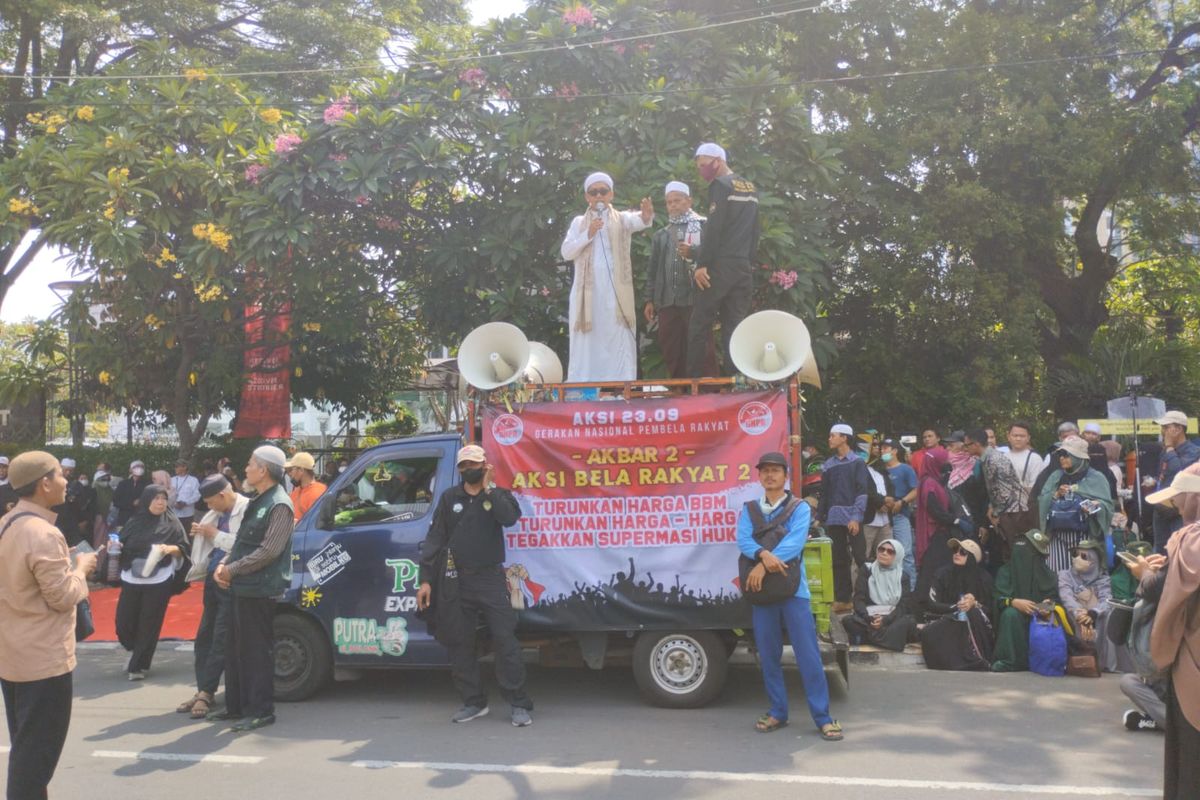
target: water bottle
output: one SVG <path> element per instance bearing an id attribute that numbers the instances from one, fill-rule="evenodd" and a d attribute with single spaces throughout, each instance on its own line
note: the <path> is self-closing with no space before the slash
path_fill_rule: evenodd
<path id="1" fill-rule="evenodd" d="M 961 610 L 956 610 L 955 615 L 954 614 L 956 620 L 965 622 L 967 619 L 967 613 Z M 965 595 L 960 595 L 959 600 L 960 604 Z"/>
<path id="2" fill-rule="evenodd" d="M 118 533 L 109 534 L 109 539 L 107 551 L 106 580 L 109 584 L 116 584 L 120 582 L 120 556 L 122 548 Z"/>

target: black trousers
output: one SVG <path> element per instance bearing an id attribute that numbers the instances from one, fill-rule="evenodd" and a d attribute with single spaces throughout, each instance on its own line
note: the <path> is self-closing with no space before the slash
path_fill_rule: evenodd
<path id="1" fill-rule="evenodd" d="M 172 595 L 172 580 L 157 584 L 143 585 L 123 582 L 117 608 L 115 623 L 119 641 L 125 649 L 132 652 L 127 668 L 129 672 L 149 670 L 154 655 L 168 605 Z"/>
<path id="2" fill-rule="evenodd" d="M 211 574 L 205 580 L 203 598 L 203 612 L 194 640 L 195 673 L 198 692 L 216 693 L 225 669 L 226 642 L 232 599 L 231 593 L 217 585 Z"/>
<path id="3" fill-rule="evenodd" d="M 851 570 L 851 560 L 861 567 L 866 561 L 865 537 L 861 527 L 858 535 L 851 536 L 846 526 L 826 525 L 826 533 L 832 541 L 832 561 L 835 601 L 841 603 L 847 603 L 851 601 L 853 590 Z"/>
<path id="4" fill-rule="evenodd" d="M 272 598 L 245 597 L 233 594 L 226 644 L 225 674 L 226 678 L 226 709 L 236 716 L 262 717 L 274 713 L 274 672 L 273 623 L 277 602 Z"/>
<path id="5" fill-rule="evenodd" d="M 1193 727 L 1184 715 L 1172 684 L 1167 700 L 1167 721 L 1165 741 L 1164 788 L 1163 800 L 1193 800 L 1200 786 L 1200 731 Z"/>
<path id="6" fill-rule="evenodd" d="M 64 745 L 71 717 L 73 689 L 72 672 L 63 675 L 31 682 L 15 682 L 0 680 L 4 701 L 11 745 L 7 781 L 7 800 L 44 800 L 47 796 L 47 787 L 54 773 Z"/>
<path id="7" fill-rule="evenodd" d="M 710 288 L 696 291 L 689 324 L 687 363 L 689 377 L 716 377 L 704 375 L 704 362 L 714 325 L 719 320 L 722 329 L 721 348 L 725 362 L 724 374 L 732 375 L 735 371 L 730 355 L 729 345 L 734 329 L 748 314 L 751 308 L 753 284 L 751 267 L 748 263 L 743 265 L 718 265 L 709 270 L 711 282 Z"/>
<path id="8" fill-rule="evenodd" d="M 688 377 L 687 356 L 691 306 L 669 306 L 657 308 L 658 324 L 657 338 L 670 379 L 684 379 Z M 705 375 L 716 375 L 717 367 L 714 342 L 710 331 L 707 340 L 702 371 Z"/>
<path id="9" fill-rule="evenodd" d="M 511 604 L 503 571 L 499 566 L 478 572 L 468 572 L 459 568 L 460 610 L 463 616 L 462 642 L 451 650 L 452 677 L 465 705 L 486 706 L 489 700 L 482 684 L 480 665 L 476 653 L 476 630 L 480 614 L 484 619 L 491 636 L 495 659 L 495 674 L 502 696 L 513 706 L 532 710 L 533 704 L 525 690 L 526 676 L 519 643 L 515 634 L 517 615 Z"/>

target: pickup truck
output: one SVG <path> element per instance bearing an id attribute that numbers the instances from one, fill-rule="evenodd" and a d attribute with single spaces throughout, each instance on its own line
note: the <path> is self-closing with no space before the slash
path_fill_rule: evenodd
<path id="1" fill-rule="evenodd" d="M 473 406 L 468 430 L 476 431 L 476 411 L 481 411 L 481 440 L 495 469 L 495 482 L 514 491 L 524 515 L 506 533 L 508 583 L 523 643 L 545 665 L 604 667 L 631 664 L 636 684 L 649 701 L 665 707 L 696 707 L 713 700 L 724 684 L 729 657 L 741 642 L 751 642 L 749 608 L 737 586 L 736 518 L 743 503 L 762 494 L 753 469 L 759 455 L 771 450 L 791 452 L 793 487 L 798 490 L 799 408 L 797 384 L 766 390 L 739 390 L 731 381 L 696 381 L 592 387 L 580 400 L 571 386 L 541 387 L 536 393 L 504 394 Z M 275 619 L 276 697 L 299 701 L 318 691 L 338 671 L 340 677 L 375 668 L 433 668 L 449 666 L 447 653 L 416 616 L 419 553 L 438 494 L 458 480 L 454 460 L 463 438 L 453 432 L 391 441 L 363 451 L 296 527 L 292 583 Z M 843 629 L 830 614 L 832 579 L 828 539 L 811 539 L 804 556 L 825 657 L 848 676 L 848 647 Z"/>

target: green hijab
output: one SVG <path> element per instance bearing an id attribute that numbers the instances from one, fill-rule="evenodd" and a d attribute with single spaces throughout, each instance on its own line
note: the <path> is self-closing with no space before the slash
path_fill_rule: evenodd
<path id="1" fill-rule="evenodd" d="M 1096 513 L 1088 516 L 1090 537 L 1102 541 L 1109 530 L 1115 509 L 1108 479 L 1097 471 L 1091 468 L 1087 460 L 1068 455 L 1071 467 L 1067 473 L 1060 468 L 1056 469 L 1044 483 L 1039 499 L 1040 520 L 1039 526 L 1043 532 L 1047 532 L 1047 520 L 1057 487 L 1065 483 L 1075 485 L 1076 494 L 1082 498 L 1097 501 L 1101 507 Z"/>
<path id="2" fill-rule="evenodd" d="M 1024 599 L 1039 603 L 1048 598 L 1058 601 L 1058 579 L 1054 572 L 1047 566 L 1046 559 L 1025 537 L 1020 537 L 1014 543 L 1010 561 L 1001 568 L 996 577 L 994 586 L 998 599 Z"/>

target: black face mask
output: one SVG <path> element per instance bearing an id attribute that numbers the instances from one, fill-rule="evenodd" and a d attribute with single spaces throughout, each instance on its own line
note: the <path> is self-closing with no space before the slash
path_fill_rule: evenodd
<path id="1" fill-rule="evenodd" d="M 485 470 L 482 468 L 470 468 L 461 472 L 464 483 L 471 484 L 476 484 L 481 482 L 483 478 Z"/>

